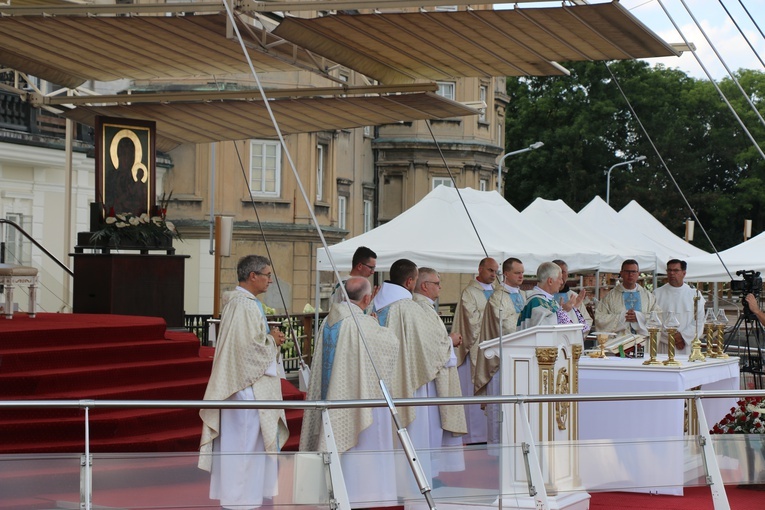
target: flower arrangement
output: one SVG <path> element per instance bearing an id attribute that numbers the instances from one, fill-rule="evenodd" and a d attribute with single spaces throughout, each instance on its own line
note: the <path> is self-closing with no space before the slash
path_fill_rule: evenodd
<path id="1" fill-rule="evenodd" d="M 739 400 L 736 407 L 731 408 L 731 411 L 717 424 L 713 428 L 710 432 L 716 434 L 765 434 L 765 397 L 753 397 Z"/>
<path id="2" fill-rule="evenodd" d="M 179 234 L 172 222 L 168 221 L 161 215 L 150 216 L 146 213 L 139 215 L 131 213 L 123 213 L 115 214 L 110 210 L 110 215 L 106 217 L 103 228 L 93 233 L 91 237 L 91 242 L 99 244 L 105 244 L 117 247 L 121 245 L 154 246 L 163 246 L 173 239 L 181 239 Z"/>

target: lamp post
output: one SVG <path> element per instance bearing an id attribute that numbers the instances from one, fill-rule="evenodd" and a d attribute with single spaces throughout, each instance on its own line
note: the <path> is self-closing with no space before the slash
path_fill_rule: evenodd
<path id="1" fill-rule="evenodd" d="M 498 167 L 498 173 L 497 190 L 501 192 L 502 172 L 502 168 L 504 160 L 508 157 L 540 148 L 545 144 L 540 141 L 538 141 L 525 148 L 507 153 L 502 156 L 499 162 Z"/>
<path id="2" fill-rule="evenodd" d="M 630 165 L 633 163 L 642 161 L 647 158 L 644 156 L 640 156 L 635 159 L 615 164 L 608 169 L 607 176 L 607 192 L 606 201 L 609 206 L 610 204 L 610 179 L 611 171 L 616 167 L 626 165 Z"/>

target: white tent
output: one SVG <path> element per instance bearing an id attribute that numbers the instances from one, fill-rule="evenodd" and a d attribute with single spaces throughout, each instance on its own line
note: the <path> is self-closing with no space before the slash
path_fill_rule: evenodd
<path id="1" fill-rule="evenodd" d="M 737 271 L 752 270 L 765 273 L 765 232 L 764 232 L 747 241 L 723 251 L 719 252 L 719 257 L 714 253 L 693 257 L 686 259 L 688 266 L 686 279 L 693 281 L 712 282 L 725 282 L 735 279 L 739 280 L 743 277 L 735 275 Z"/>
<path id="2" fill-rule="evenodd" d="M 533 273 L 541 262 L 563 257 L 572 271 L 597 266 L 598 253 L 581 246 L 571 247 L 552 237 L 546 228 L 530 223 L 496 191 L 483 192 L 467 188 L 458 190 L 440 185 L 412 207 L 389 222 L 368 232 L 328 248 L 332 258 L 339 271 L 349 271 L 353 254 L 359 246 L 367 246 L 378 254 L 377 269 L 386 271 L 396 259 L 407 258 L 420 265 L 432 267 L 442 272 L 459 273 L 475 273 L 479 262 L 485 255 L 484 250 L 499 262 L 511 256 L 522 260 L 527 273 Z M 317 269 L 321 271 L 333 269 L 325 248 L 317 250 Z"/>
<path id="3" fill-rule="evenodd" d="M 659 259 L 659 272 L 666 272 L 666 261 L 676 258 L 688 261 L 692 257 L 708 255 L 705 251 L 692 245 L 673 233 L 658 220 L 635 201 L 633 200 L 618 213 L 623 229 L 631 233 L 639 244 L 650 250 L 654 251 Z M 688 273 L 690 277 L 691 271 L 690 264 Z"/>
<path id="4" fill-rule="evenodd" d="M 558 243 L 564 246 L 574 246 L 596 251 L 599 255 L 592 259 L 592 263 L 579 269 L 596 269 L 606 272 L 620 272 L 622 261 L 629 258 L 636 259 L 643 270 L 653 271 L 656 266 L 656 257 L 654 253 L 637 247 L 636 243 L 624 244 L 622 239 L 612 236 L 620 228 L 608 224 L 607 221 L 585 222 L 580 216 L 561 200 L 554 201 L 538 198 L 520 213 L 523 218 L 538 224 L 557 239 Z M 566 260 L 571 271 L 576 271 L 568 260 Z"/>

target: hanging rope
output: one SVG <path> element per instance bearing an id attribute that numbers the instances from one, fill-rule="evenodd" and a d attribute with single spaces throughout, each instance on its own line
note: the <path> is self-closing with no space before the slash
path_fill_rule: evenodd
<path id="1" fill-rule="evenodd" d="M 666 8 L 662 0 L 658 0 L 658 2 L 671 22 L 682 38 L 685 44 L 690 48 L 693 55 L 712 84 L 715 88 L 734 116 L 743 130 L 763 159 L 765 161 L 765 154 L 755 139 L 718 85 L 713 78 L 706 67 L 698 56 L 697 52 L 693 48 L 675 21 Z"/>
<path id="2" fill-rule="evenodd" d="M 760 56 L 758 52 L 745 33 L 737 22 L 731 14 L 727 7 L 722 0 L 718 0 L 718 1 L 727 14 L 729 18 L 744 39 L 747 43 L 750 48 L 763 67 L 765 67 L 765 62 Z"/>
<path id="3" fill-rule="evenodd" d="M 613 82 L 618 89 L 629 109 L 632 115 L 657 156 L 670 179 L 677 190 L 694 219 L 701 229 L 704 235 L 729 276 L 733 279 L 731 274 L 695 211 L 691 206 L 654 142 L 628 98 L 621 86 L 618 80 L 609 67 L 607 62 L 603 62 Z"/>
<path id="4" fill-rule="evenodd" d="M 734 74 L 728 66 L 724 59 L 708 36 L 706 32 L 703 28 L 687 5 L 685 0 L 680 0 L 682 4 L 713 51 L 725 69 L 729 76 L 737 86 L 739 90 L 751 108 L 759 119 L 761 124 L 765 125 L 765 121 L 759 111 Z"/>

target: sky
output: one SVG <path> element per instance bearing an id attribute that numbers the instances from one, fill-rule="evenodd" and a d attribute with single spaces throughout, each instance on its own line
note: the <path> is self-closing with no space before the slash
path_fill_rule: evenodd
<path id="1" fill-rule="evenodd" d="M 736 27 L 734 20 L 759 54 L 759 58 L 765 61 L 765 38 L 759 31 L 765 32 L 765 0 L 660 0 L 621 0 L 621 5 L 664 40 L 670 43 L 683 43 L 682 33 L 689 42 L 695 44 L 698 57 L 713 79 L 718 80 L 728 76 L 726 69 L 693 20 L 690 11 L 722 57 L 728 68 L 733 72 L 741 68 L 753 69 L 765 72 L 765 68 Z M 647 60 L 652 63 L 662 63 L 667 67 L 680 69 L 693 77 L 706 79 L 707 75 L 691 52 L 685 52 L 682 56 Z M 662 7 L 662 3 L 680 29 L 679 33 Z M 545 4 L 530 3 L 523 6 L 527 8 Z M 721 1 L 730 12 L 730 17 L 721 6 Z M 559 1 L 550 5 L 560 5 Z M 502 9 L 502 4 L 494 7 Z M 744 11 L 743 4 L 749 12 Z M 749 14 L 755 19 L 753 23 Z M 591 3 L 602 3 L 595 0 Z"/>

